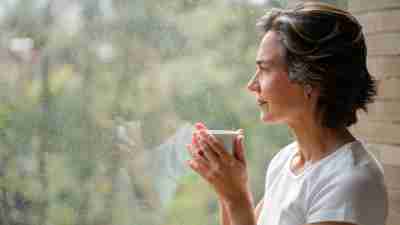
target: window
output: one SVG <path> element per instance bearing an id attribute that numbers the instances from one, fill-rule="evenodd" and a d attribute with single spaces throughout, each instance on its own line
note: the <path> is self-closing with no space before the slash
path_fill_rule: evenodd
<path id="1" fill-rule="evenodd" d="M 1 49 L 0 54 L 1 77 L 0 132 L 0 219 L 3 224 L 113 224 L 117 225 L 130 224 L 146 225 L 161 224 L 217 224 L 218 209 L 214 194 L 201 179 L 182 164 L 188 157 L 184 145 L 190 140 L 193 122 L 202 121 L 214 129 L 245 129 L 247 154 L 253 191 L 256 200 L 260 199 L 263 192 L 266 163 L 277 150 L 290 141 L 286 128 L 261 124 L 255 99 L 247 92 L 245 85 L 254 72 L 255 56 L 259 37 L 255 29 L 256 18 L 263 14 L 266 5 L 261 1 L 206 1 L 178 0 L 170 1 L 148 0 L 79 0 L 57 1 L 46 0 L 34 1 L 10 0 L 0 2 Z"/>

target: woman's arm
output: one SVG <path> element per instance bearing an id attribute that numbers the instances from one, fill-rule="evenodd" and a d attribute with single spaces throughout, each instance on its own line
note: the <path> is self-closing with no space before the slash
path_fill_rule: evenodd
<path id="1" fill-rule="evenodd" d="M 262 208 L 263 208 L 264 199 L 263 197 L 257 205 L 255 209 L 255 217 L 257 223 L 259 217 L 261 213 Z"/>
<path id="2" fill-rule="evenodd" d="M 219 215 L 220 213 L 220 224 L 223 225 L 231 225 L 231 223 L 226 206 L 222 199 L 219 198 L 218 200 L 219 204 L 220 211 Z"/>
<path id="3" fill-rule="evenodd" d="M 226 208 L 225 213 L 225 218 L 229 218 L 230 225 L 256 225 L 255 218 L 255 212 L 250 189 L 248 185 L 247 163 L 244 152 L 245 151 L 243 141 L 244 137 L 243 130 L 238 130 L 238 134 L 234 141 L 233 154 L 230 154 L 225 148 L 221 141 L 211 134 L 208 133 L 208 129 L 204 124 L 198 123 L 192 137 L 192 143 L 186 146 L 193 159 L 187 161 L 187 164 L 197 173 L 209 183 L 216 193 L 223 201 L 222 209 Z"/>
<path id="4" fill-rule="evenodd" d="M 228 210 L 226 205 L 223 201 L 223 200 L 219 198 L 218 200 L 220 209 L 220 224 L 223 225 L 232 225 L 232 223 L 227 210 Z M 265 198 L 261 199 L 257 205 L 254 210 L 255 217 L 255 221 L 257 222 L 261 212 L 261 210 L 263 206 L 264 199 Z"/>
<path id="5" fill-rule="evenodd" d="M 256 217 L 255 213 L 254 206 L 251 199 L 249 199 L 249 197 L 244 194 L 238 194 L 239 198 L 238 198 L 233 201 L 228 201 L 226 202 L 226 206 L 231 223 L 231 225 L 257 225 Z"/>

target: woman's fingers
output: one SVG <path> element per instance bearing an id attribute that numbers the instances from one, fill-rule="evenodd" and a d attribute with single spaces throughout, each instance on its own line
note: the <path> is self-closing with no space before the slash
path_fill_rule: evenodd
<path id="1" fill-rule="evenodd" d="M 194 160 L 190 160 L 186 161 L 187 165 L 193 170 L 205 179 L 208 180 L 208 179 L 207 175 L 206 175 L 209 170 L 207 166 Z"/>
<path id="2" fill-rule="evenodd" d="M 192 145 L 197 146 L 198 141 L 195 135 L 193 133 L 192 140 Z M 198 149 L 197 149 L 196 153 L 200 155 L 200 156 L 205 158 L 207 160 L 205 157 L 204 152 Z"/>
<path id="3" fill-rule="evenodd" d="M 209 167 L 210 166 L 208 160 L 198 154 L 196 150 L 194 149 L 192 145 L 188 144 L 186 146 L 192 158 L 192 160 L 188 160 L 187 162 L 189 166 L 193 169 L 192 164 L 196 165 L 197 170 L 194 170 L 199 173 L 200 172 L 205 173 Z M 189 163 L 190 161 L 192 163 Z M 200 168 L 200 170 L 197 169 Z"/>
<path id="4" fill-rule="evenodd" d="M 224 161 L 229 160 L 229 154 L 222 143 L 214 136 L 210 134 L 208 134 L 205 130 L 201 130 L 200 133 L 201 140 L 206 143 L 217 156 Z"/>
<path id="5" fill-rule="evenodd" d="M 188 151 L 190 155 L 193 159 L 206 162 L 208 161 L 206 157 L 205 159 L 204 153 L 199 150 L 195 149 L 192 144 L 187 144 L 189 145 L 186 145 Z"/>
<path id="6" fill-rule="evenodd" d="M 240 161 L 244 163 L 247 163 L 245 162 L 244 145 L 243 141 L 244 139 L 244 131 L 243 129 L 239 129 L 235 131 L 239 134 L 235 137 L 234 142 L 234 148 L 233 150 L 235 158 L 236 158 Z"/>
<path id="7" fill-rule="evenodd" d="M 195 124 L 195 128 L 199 130 L 203 129 L 207 129 L 207 128 L 204 123 L 200 122 L 198 122 Z"/>
<path id="8" fill-rule="evenodd" d="M 206 158 L 213 163 L 218 163 L 218 155 L 212 150 L 210 146 L 208 146 L 206 142 L 200 137 L 198 133 L 196 133 L 194 134 L 197 141 L 195 143 L 195 148 L 196 148 L 204 153 L 205 157 Z"/>
<path id="9" fill-rule="evenodd" d="M 224 149 L 223 145 L 213 136 L 207 133 L 208 128 L 202 122 L 198 122 L 195 124 L 195 129 L 196 127 L 197 131 L 195 131 L 193 136 L 195 139 L 202 140 L 203 142 L 204 147 L 209 147 L 216 153 L 218 157 L 223 157 L 226 152 Z M 192 140 L 193 143 L 196 140 Z"/>
<path id="10" fill-rule="evenodd" d="M 199 152 L 195 149 L 194 149 L 193 145 L 189 144 L 188 143 L 187 148 L 192 158 L 191 160 L 187 160 L 186 163 L 189 167 L 206 180 L 207 180 L 210 178 L 206 175 L 209 174 L 210 168 L 210 162 L 205 158 L 201 156 L 197 153 L 195 152 Z"/>
<path id="11" fill-rule="evenodd" d="M 243 163 L 246 164 L 246 160 L 244 151 L 244 146 L 243 139 L 244 141 L 244 136 L 243 134 L 239 134 L 235 139 L 234 142 L 234 154 L 237 159 Z"/>
<path id="12" fill-rule="evenodd" d="M 196 158 L 197 156 L 196 157 L 195 149 L 192 148 L 194 147 L 190 144 L 186 145 L 188 151 L 191 157 L 192 158 Z"/>

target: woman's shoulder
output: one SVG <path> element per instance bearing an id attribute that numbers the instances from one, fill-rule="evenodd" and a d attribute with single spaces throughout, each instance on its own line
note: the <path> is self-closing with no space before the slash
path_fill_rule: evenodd
<path id="1" fill-rule="evenodd" d="M 347 145 L 332 157 L 324 161 L 324 160 L 317 166 L 311 170 L 308 177 L 314 181 L 322 180 L 326 180 L 327 183 L 332 182 L 347 182 L 351 184 L 358 181 L 369 182 L 375 183 L 376 182 L 383 183 L 383 172 L 382 167 L 373 155 L 366 149 L 364 144 L 359 141 L 356 141 Z"/>

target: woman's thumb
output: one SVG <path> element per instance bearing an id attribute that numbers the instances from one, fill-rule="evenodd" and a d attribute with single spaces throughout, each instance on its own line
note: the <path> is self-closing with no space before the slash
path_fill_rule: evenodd
<path id="1" fill-rule="evenodd" d="M 239 130 L 239 135 L 236 137 L 235 142 L 235 154 L 236 158 L 244 163 L 246 163 L 245 155 L 244 151 L 244 137 L 242 129 L 240 132 Z"/>

